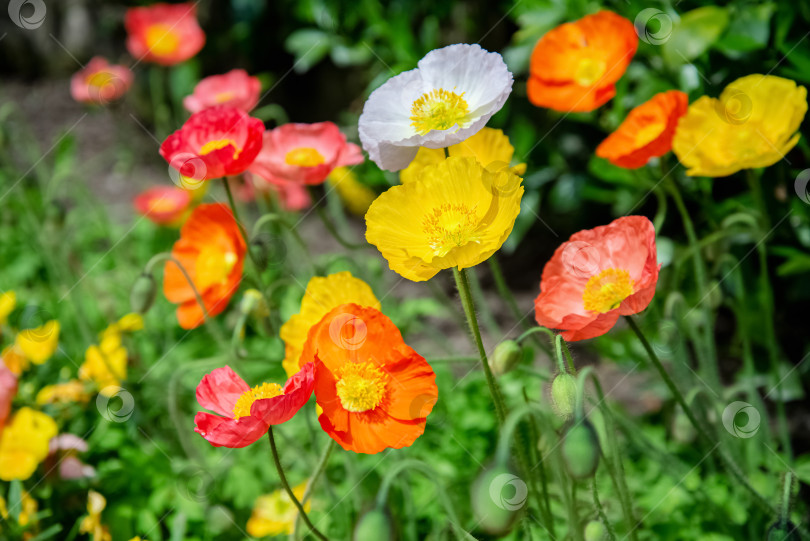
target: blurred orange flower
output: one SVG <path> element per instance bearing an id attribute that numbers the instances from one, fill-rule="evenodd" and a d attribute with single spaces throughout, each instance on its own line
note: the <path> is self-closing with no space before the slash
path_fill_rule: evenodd
<path id="1" fill-rule="evenodd" d="M 535 105 L 565 112 L 589 112 L 599 107 L 615 96 L 615 83 L 621 78 L 637 49 L 638 39 L 632 22 L 610 11 L 601 11 L 574 22 L 562 24 L 545 34 L 538 42 L 531 56 L 528 89 L 529 100 Z"/>
<path id="2" fill-rule="evenodd" d="M 241 281 L 246 246 L 230 208 L 223 204 L 204 204 L 196 208 L 181 229 L 180 238 L 173 246 L 172 255 L 184 268 L 201 298 L 209 316 L 215 316 L 224 310 Z M 169 301 L 178 304 L 177 315 L 180 326 L 186 329 L 194 328 L 205 322 L 202 307 L 198 304 L 194 291 L 181 270 L 173 261 L 167 261 L 164 271 L 164 294 Z"/>
<path id="3" fill-rule="evenodd" d="M 125 27 L 128 34 L 126 46 L 131 55 L 138 61 L 142 60 L 168 66 L 182 62 L 196 55 L 202 48 L 205 42 L 205 35 L 198 23 L 196 16 L 196 2 L 178 4 L 159 3 L 144 7 L 136 7 L 128 9 L 125 16 Z"/>
<path id="4" fill-rule="evenodd" d="M 317 403 L 323 410 L 319 417 L 322 428 L 345 449 L 360 453 L 375 454 L 387 448 L 400 448 L 410 446 L 424 431 L 427 417 L 439 396 L 433 370 L 426 360 L 404 343 L 398 329 L 388 318 L 376 309 L 352 304 L 344 304 L 333 309 L 311 328 L 301 358 L 301 363 L 315 362 L 315 392 Z"/>
<path id="5" fill-rule="evenodd" d="M 189 191 L 172 186 L 155 186 L 144 191 L 136 196 L 133 202 L 136 211 L 158 225 L 173 227 L 179 226 L 189 214 L 192 198 Z"/>
<path id="6" fill-rule="evenodd" d="M 73 75 L 71 79 L 71 96 L 78 102 L 103 105 L 121 98 L 131 87 L 134 77 L 132 71 L 127 67 L 119 65 L 110 65 L 104 57 L 94 57 L 83 69 Z"/>
<path id="7" fill-rule="evenodd" d="M 596 148 L 596 155 L 609 161 L 616 166 L 633 169 L 646 165 L 650 158 L 662 156 L 671 150 L 673 137 L 680 118 L 688 111 L 688 96 L 680 91 L 673 90 L 657 94 L 650 100 L 633 109 L 619 127 Z"/>

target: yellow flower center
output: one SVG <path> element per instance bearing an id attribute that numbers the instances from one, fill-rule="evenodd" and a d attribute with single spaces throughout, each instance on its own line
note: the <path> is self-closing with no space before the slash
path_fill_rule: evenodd
<path id="1" fill-rule="evenodd" d="M 662 123 L 652 123 L 641 128 L 635 135 L 635 146 L 639 148 L 648 144 L 657 138 L 663 131 L 666 125 Z"/>
<path id="2" fill-rule="evenodd" d="M 217 94 L 216 93 L 215 100 L 218 103 L 224 103 L 230 100 L 234 97 L 234 93 L 229 91 L 225 91 Z"/>
<path id="3" fill-rule="evenodd" d="M 234 148 L 233 158 L 234 160 L 238 159 L 241 150 L 233 139 L 219 139 L 205 143 L 200 149 L 199 154 L 203 156 L 217 150 L 222 149 L 230 145 Z"/>
<path id="4" fill-rule="evenodd" d="M 178 206 L 176 201 L 170 198 L 161 197 L 155 199 L 150 202 L 149 207 L 150 212 L 160 213 L 174 211 Z"/>
<path id="5" fill-rule="evenodd" d="M 272 398 L 283 394 L 283 388 L 279 385 L 275 383 L 263 383 L 250 389 L 242 394 L 237 400 L 233 408 L 234 420 L 244 416 L 250 416 L 251 405 L 257 400 L 261 399 Z"/>
<path id="6" fill-rule="evenodd" d="M 88 75 L 85 79 L 88 85 L 98 88 L 102 88 L 110 83 L 114 80 L 114 76 L 110 72 L 104 71 L 99 71 Z"/>
<path id="7" fill-rule="evenodd" d="M 574 80 L 578 85 L 586 87 L 593 85 L 596 82 L 603 76 L 606 70 L 606 64 L 602 59 L 583 58 L 578 63 Z"/>
<path id="8" fill-rule="evenodd" d="M 156 55 L 167 55 L 172 53 L 180 46 L 180 38 L 172 29 L 172 27 L 166 24 L 158 23 L 150 26 L 146 31 L 146 45 L 151 52 Z"/>
<path id="9" fill-rule="evenodd" d="M 446 130 L 462 122 L 469 112 L 468 104 L 463 98 L 464 93 L 459 94 L 441 89 L 436 89 L 424 94 L 413 102 L 410 116 L 411 124 L 418 133 L 423 135 L 433 130 Z"/>
<path id="10" fill-rule="evenodd" d="M 315 148 L 309 147 L 299 147 L 288 152 L 285 156 L 285 162 L 289 165 L 307 167 L 312 167 L 325 163 L 325 158 Z"/>
<path id="11" fill-rule="evenodd" d="M 451 249 L 472 242 L 478 242 L 476 231 L 478 221 L 476 213 L 476 207 L 470 208 L 465 204 L 459 203 L 446 203 L 433 209 L 423 220 L 423 227 L 425 232 L 429 237 L 429 244 L 435 255 L 441 257 L 445 256 Z"/>
<path id="12" fill-rule="evenodd" d="M 374 364 L 370 362 L 350 363 L 343 364 L 339 371 L 340 377 L 336 384 L 337 394 L 344 409 L 353 412 L 363 412 L 376 408 L 384 397 L 387 387 L 388 376 Z"/>
<path id="13" fill-rule="evenodd" d="M 634 293 L 634 283 L 628 272 L 622 269 L 608 268 L 588 280 L 583 295 L 583 305 L 586 310 L 601 313 L 605 313 L 618 307 L 623 300 Z"/>
<path id="14" fill-rule="evenodd" d="M 205 246 L 200 252 L 197 258 L 195 270 L 199 289 L 206 289 L 211 286 L 225 282 L 235 265 L 238 259 L 235 253 L 231 252 L 223 252 L 218 246 Z"/>

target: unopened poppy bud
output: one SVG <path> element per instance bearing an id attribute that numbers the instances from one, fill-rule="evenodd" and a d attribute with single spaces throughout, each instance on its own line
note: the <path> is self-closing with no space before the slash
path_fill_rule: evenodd
<path id="1" fill-rule="evenodd" d="M 587 522 L 584 532 L 584 537 L 585 541 L 604 541 L 607 537 L 607 532 L 604 525 L 601 521 L 595 520 Z"/>
<path id="2" fill-rule="evenodd" d="M 269 259 L 269 252 L 267 244 L 262 238 L 256 238 L 250 242 L 249 248 L 252 259 L 256 264 L 259 270 L 263 271 L 268 267 Z"/>
<path id="3" fill-rule="evenodd" d="M 257 318 L 267 317 L 269 314 L 269 310 L 266 302 L 263 296 L 258 290 L 252 288 L 247 290 L 246 290 L 240 303 L 240 311 L 246 315 L 251 315 Z"/>
<path id="4" fill-rule="evenodd" d="M 504 466 L 495 466 L 482 472 L 476 480 L 472 487 L 471 500 L 474 515 L 480 527 L 489 534 L 499 536 L 505 534 L 511 529 L 527 500 L 528 490 L 526 483 Z"/>
<path id="5" fill-rule="evenodd" d="M 797 531 L 797 527 L 789 520 L 785 521 L 781 520 L 773 524 L 768 531 L 767 537 L 767 541 L 798 541 L 801 539 Z"/>
<path id="6" fill-rule="evenodd" d="M 490 367 L 494 375 L 499 376 L 507 373 L 513 369 L 519 362 L 522 356 L 522 348 L 515 340 L 505 340 L 497 345 L 489 360 Z"/>
<path id="7" fill-rule="evenodd" d="M 566 372 L 560 372 L 554 379 L 551 385 L 551 395 L 552 405 L 556 413 L 565 420 L 571 419 L 575 410 L 576 403 L 577 383 L 576 378 L 572 375 Z"/>
<path id="8" fill-rule="evenodd" d="M 353 541 L 389 541 L 394 539 L 394 534 L 391 522 L 386 512 L 382 508 L 377 508 L 363 515 L 356 524 L 353 535 Z"/>
<path id="9" fill-rule="evenodd" d="M 130 302 L 132 311 L 137 313 L 144 314 L 150 309 L 153 304 L 156 297 L 157 289 L 154 277 L 151 273 L 143 272 L 135 281 L 131 290 L 130 297 Z"/>
<path id="10" fill-rule="evenodd" d="M 592 477 L 596 471 L 599 463 L 600 448 L 597 434 L 593 426 L 588 420 L 584 419 L 570 424 L 564 433 L 561 449 L 563 460 L 567 471 L 574 479 L 584 479 Z"/>

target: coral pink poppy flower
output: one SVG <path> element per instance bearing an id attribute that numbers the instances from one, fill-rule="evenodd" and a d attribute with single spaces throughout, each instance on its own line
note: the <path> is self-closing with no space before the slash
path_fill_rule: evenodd
<path id="1" fill-rule="evenodd" d="M 217 106 L 192 114 L 182 127 L 167 138 L 160 147 L 160 153 L 169 164 L 183 176 L 197 180 L 209 180 L 243 173 L 254 161 L 262 147 L 263 122 L 234 107 L 226 106 Z"/>
<path id="2" fill-rule="evenodd" d="M 158 225 L 167 226 L 179 226 L 187 217 L 190 212 L 192 199 L 191 194 L 186 190 L 172 186 L 155 186 L 144 191 L 136 196 L 133 203 L 136 211 Z"/>
<path id="3" fill-rule="evenodd" d="M 331 171 L 336 167 L 361 163 L 364 159 L 359 146 L 347 142 L 345 137 L 333 122 L 322 122 L 313 124 L 289 123 L 268 131 L 264 134 L 262 150 L 249 170 L 270 182 L 278 184 L 286 182 L 313 185 L 323 183 Z"/>
<path id="4" fill-rule="evenodd" d="M 261 88 L 261 84 L 258 78 L 249 75 L 245 70 L 235 69 L 225 74 L 209 76 L 203 79 L 196 85 L 192 94 L 184 98 L 183 105 L 189 112 L 194 113 L 218 105 L 228 105 L 247 112 L 253 109 L 259 101 Z"/>
<path id="5" fill-rule="evenodd" d="M 109 64 L 107 60 L 102 57 L 94 57 L 84 68 L 73 75 L 71 79 L 71 95 L 74 100 L 83 103 L 91 103 L 103 105 L 121 98 L 131 87 L 133 80 L 133 72 L 125 66 Z"/>
<path id="6" fill-rule="evenodd" d="M 253 174 L 249 172 L 244 175 L 248 180 L 251 192 L 251 199 L 255 196 L 255 192 L 271 192 L 273 197 L 277 198 L 283 208 L 288 211 L 299 211 L 309 207 L 312 201 L 308 191 L 305 185 L 291 182 L 269 182 L 257 174 Z"/>
<path id="7" fill-rule="evenodd" d="M 196 16 L 196 2 L 178 4 L 159 3 L 144 7 L 137 7 L 128 9 L 125 16 L 125 27 L 128 34 L 126 46 L 131 55 L 137 59 L 168 66 L 182 62 L 196 55 L 202 48 L 205 42 L 205 35 L 198 23 Z"/>
<path id="8" fill-rule="evenodd" d="M 10 369 L 6 367 L 5 363 L 0 358 L 0 432 L 10 412 L 12 402 L 17 393 L 18 385 L 18 381 L 16 376 Z"/>
<path id="9" fill-rule="evenodd" d="M 558 248 L 543 270 L 540 287 L 541 292 L 534 302 L 537 323 L 548 328 L 561 330 L 564 340 L 574 341 L 601 336 L 612 328 L 620 315 L 635 314 L 645 309 L 653 298 L 660 268 L 657 259 L 654 227 L 650 220 L 642 216 L 626 216 L 618 219 L 605 226 L 578 232 Z"/>
<path id="10" fill-rule="evenodd" d="M 251 388 L 228 366 L 216 369 L 203 377 L 196 391 L 197 400 L 202 407 L 213 411 L 220 415 L 203 412 L 198 412 L 195 417 L 195 431 L 214 446 L 221 447 L 240 448 L 251 444 L 263 436 L 271 426 L 283 423 L 291 419 L 308 401 L 313 391 L 314 383 L 314 367 L 311 362 L 302 367 L 300 371 L 291 377 L 283 387 L 275 383 L 265 383 Z"/>

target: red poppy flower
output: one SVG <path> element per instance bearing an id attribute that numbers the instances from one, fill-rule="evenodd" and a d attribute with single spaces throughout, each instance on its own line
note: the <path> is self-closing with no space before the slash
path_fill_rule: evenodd
<path id="1" fill-rule="evenodd" d="M 256 105 L 260 99 L 261 84 L 258 78 L 250 76 L 245 70 L 235 69 L 225 74 L 209 76 L 201 80 L 195 87 L 192 95 L 186 96 L 183 101 L 184 108 L 193 113 L 218 105 L 228 105 L 249 113 Z"/>
<path id="2" fill-rule="evenodd" d="M 110 65 L 107 60 L 102 57 L 94 57 L 83 69 L 73 75 L 71 79 L 71 95 L 74 100 L 83 103 L 91 103 L 103 105 L 121 98 L 129 89 L 133 81 L 133 73 L 129 68 L 119 65 Z"/>
<path id="3" fill-rule="evenodd" d="M 387 448 L 399 448 L 410 446 L 424 431 L 427 417 L 438 397 L 435 375 L 427 361 L 403 342 L 400 332 L 388 318 L 376 309 L 352 304 L 343 304 L 332 310 L 310 329 L 299 363 L 315 362 L 315 392 L 317 403 L 324 410 L 319 419 L 322 428 L 346 450 L 371 454 L 380 452 Z"/>
<path id="4" fill-rule="evenodd" d="M 671 150 L 675 129 L 681 116 L 687 113 L 688 97 L 682 91 L 672 90 L 657 94 L 653 98 L 632 110 L 622 124 L 597 147 L 596 155 L 603 158 L 620 167 L 635 169 L 646 165 L 650 158 L 662 156 Z"/>
<path id="5" fill-rule="evenodd" d="M 195 417 L 195 431 L 216 447 L 240 448 L 252 444 L 266 433 L 271 425 L 276 425 L 289 421 L 306 403 L 313 392 L 314 376 L 312 363 L 302 366 L 300 371 L 291 377 L 283 387 L 275 383 L 264 383 L 251 388 L 228 366 L 216 369 L 203 377 L 196 390 L 196 397 L 202 407 L 213 411 L 220 415 L 199 411 Z"/>
<path id="6" fill-rule="evenodd" d="M 574 22 L 562 24 L 545 34 L 538 42 L 533 51 L 530 62 L 530 77 L 527 88 L 529 100 L 535 105 L 565 112 L 586 112 L 594 110 L 615 96 L 615 84 L 624 73 L 637 49 L 638 39 L 632 22 L 610 11 L 601 11 Z"/>
<path id="7" fill-rule="evenodd" d="M 269 182 L 280 184 L 292 182 L 313 185 L 323 183 L 331 171 L 337 167 L 361 163 L 364 159 L 360 148 L 355 144 L 347 143 L 346 138 L 332 121 L 311 124 L 290 123 L 268 131 L 264 135 L 263 147 L 250 170 Z"/>
<path id="8" fill-rule="evenodd" d="M 190 193 L 186 190 L 172 186 L 155 186 L 144 191 L 136 196 L 133 203 L 136 211 L 158 225 L 169 226 L 179 226 L 187 216 L 190 209 L 192 198 Z"/>
<path id="9" fill-rule="evenodd" d="M 540 326 L 561 330 L 564 340 L 573 341 L 599 336 L 611 330 L 620 315 L 630 315 L 644 310 L 653 298 L 659 273 L 653 224 L 644 216 L 628 216 L 617 219 L 608 225 L 578 232 L 559 247 L 544 268 L 540 286 L 541 292 L 535 301 L 536 320 Z"/>
<path id="10" fill-rule="evenodd" d="M 173 246 L 172 256 L 183 266 L 200 295 L 208 314 L 212 317 L 222 312 L 237 289 L 241 280 L 246 246 L 230 209 L 225 204 L 205 204 L 197 207 L 181 229 L 180 238 Z M 186 329 L 194 328 L 204 323 L 204 315 L 193 290 L 180 268 L 172 261 L 167 261 L 164 268 L 164 294 L 169 301 L 178 304 L 177 315 L 180 326 Z"/>
<path id="11" fill-rule="evenodd" d="M 125 16 L 125 25 L 128 35 L 126 46 L 131 55 L 137 59 L 168 66 L 182 62 L 196 55 L 202 48 L 205 42 L 205 35 L 198 23 L 196 16 L 196 3 L 173 4 L 159 3 L 144 7 L 137 7 L 128 9 Z"/>
<path id="12" fill-rule="evenodd" d="M 242 173 L 252 164 L 262 147 L 263 122 L 234 107 L 224 106 L 216 106 L 191 115 L 182 128 L 168 137 L 160 147 L 160 153 L 182 176 L 199 180 L 208 180 Z"/>

